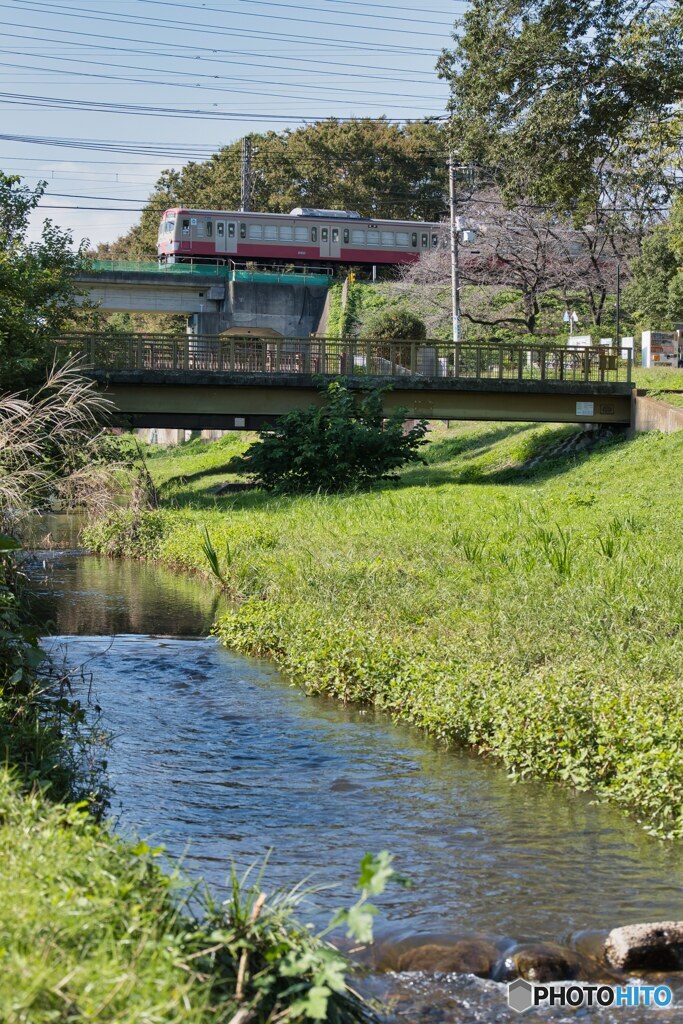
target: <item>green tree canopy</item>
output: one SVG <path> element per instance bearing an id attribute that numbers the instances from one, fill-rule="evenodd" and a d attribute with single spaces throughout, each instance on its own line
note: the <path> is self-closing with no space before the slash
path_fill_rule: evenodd
<path id="1" fill-rule="evenodd" d="M 444 211 L 445 180 L 443 128 L 428 122 L 411 122 L 399 126 L 381 118 L 342 122 L 335 119 L 320 121 L 301 128 L 252 136 L 252 209 L 267 212 L 286 213 L 298 206 L 356 210 L 364 216 L 383 218 L 407 218 L 439 220 Z M 141 218 L 141 223 L 112 245 L 104 248 L 108 253 L 141 256 L 155 256 L 160 212 L 171 206 L 180 205 L 219 209 L 239 209 L 240 202 L 241 143 L 237 141 L 223 148 L 206 162 L 188 164 L 181 170 L 164 170 Z"/>
<path id="2" fill-rule="evenodd" d="M 680 113 L 676 110 L 683 88 L 683 7 L 675 0 L 481 0 L 474 0 L 456 29 L 454 50 L 442 53 L 438 72 L 451 83 L 452 142 L 461 159 L 477 161 L 494 172 L 510 199 L 526 195 L 569 212 L 580 211 L 583 201 L 594 203 L 603 191 L 604 175 L 616 162 L 629 167 L 658 145 L 680 147 Z M 626 147 L 628 159 L 622 158 L 619 147 Z"/>
<path id="3" fill-rule="evenodd" d="M 69 320 L 73 311 L 75 291 L 73 276 L 80 263 L 81 251 L 73 252 L 71 235 L 54 226 L 48 219 L 44 222 L 40 240 L 32 244 L 27 241 L 28 222 L 31 213 L 37 206 L 44 192 L 45 183 L 41 183 L 34 189 L 24 186 L 18 176 L 8 176 L 0 172 L 0 390 L 15 390 L 43 379 L 47 368 L 53 361 L 53 339 Z"/>

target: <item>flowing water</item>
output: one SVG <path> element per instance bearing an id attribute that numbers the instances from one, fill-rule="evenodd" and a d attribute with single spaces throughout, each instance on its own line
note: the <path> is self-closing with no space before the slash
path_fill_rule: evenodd
<path id="1" fill-rule="evenodd" d="M 490 936 L 501 946 L 522 941 L 590 942 L 590 934 L 632 922 L 683 918 L 683 852 L 651 839 L 622 813 L 557 787 L 531 783 L 512 784 L 501 769 L 470 754 L 444 750 L 415 731 L 374 712 L 306 696 L 287 682 L 270 663 L 234 655 L 206 635 L 219 609 L 217 597 L 199 581 L 156 567 L 59 550 L 35 553 L 30 564 L 35 605 L 53 635 L 45 645 L 72 669 L 83 668 L 81 687 L 91 685 L 113 739 L 108 758 L 114 794 L 111 813 L 121 834 L 153 837 L 220 892 L 232 862 L 240 869 L 269 855 L 265 889 L 292 885 L 307 877 L 337 886 L 315 895 L 308 916 L 322 925 L 333 908 L 349 903 L 360 858 L 367 851 L 392 850 L 397 868 L 413 882 L 410 888 L 391 888 L 380 899 L 378 959 L 390 965 L 397 949 L 421 942 L 449 941 L 475 933 Z M 412 1021 L 507 1021 L 519 1018 L 506 1008 L 504 987 L 468 976 L 374 975 L 365 983 L 383 998 L 396 997 L 395 1017 Z M 683 1021 L 683 1011 L 623 1010 L 591 1012 L 591 1018 L 629 1023 L 649 1019 Z"/>

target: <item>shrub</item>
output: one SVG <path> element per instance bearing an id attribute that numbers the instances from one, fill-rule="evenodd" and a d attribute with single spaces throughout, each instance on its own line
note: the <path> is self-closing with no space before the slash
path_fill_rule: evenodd
<path id="1" fill-rule="evenodd" d="M 382 396 L 387 389 L 373 388 L 358 396 L 349 390 L 342 381 L 334 381 L 323 389 L 324 405 L 295 410 L 279 419 L 275 426 L 261 431 L 260 437 L 231 468 L 247 469 L 264 488 L 281 493 L 329 492 L 367 485 L 379 479 L 392 479 L 391 471 L 411 462 L 420 461 L 418 450 L 423 443 L 427 427 L 426 421 L 421 421 L 410 430 L 404 431 L 405 409 L 398 409 L 385 420 Z"/>
<path id="2" fill-rule="evenodd" d="M 382 339 L 424 340 L 427 336 L 426 326 L 420 318 L 408 309 L 399 307 L 383 307 L 369 317 L 365 325 L 365 333 L 371 337 Z"/>

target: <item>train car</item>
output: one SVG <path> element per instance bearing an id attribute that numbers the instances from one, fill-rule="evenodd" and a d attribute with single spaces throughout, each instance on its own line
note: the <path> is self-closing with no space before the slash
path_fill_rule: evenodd
<path id="1" fill-rule="evenodd" d="M 158 240 L 158 257 L 161 262 L 203 261 L 207 262 L 236 261 L 343 264 L 405 264 L 418 260 L 421 253 L 439 246 L 443 228 L 438 223 L 426 222 L 364 219 L 356 212 L 297 208 L 289 214 L 276 214 L 173 208 L 165 211 L 161 218 Z"/>

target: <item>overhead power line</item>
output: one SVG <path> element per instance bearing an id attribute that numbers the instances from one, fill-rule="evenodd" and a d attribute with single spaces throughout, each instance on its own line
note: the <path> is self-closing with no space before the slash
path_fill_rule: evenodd
<path id="1" fill-rule="evenodd" d="M 350 45 L 369 52 L 385 53 L 416 53 L 424 55 L 437 55 L 439 51 L 435 49 L 394 44 L 368 43 L 352 39 L 333 39 L 292 33 L 268 32 L 257 29 L 250 30 L 239 26 L 234 26 L 228 29 L 218 25 L 205 24 L 198 28 L 179 20 L 111 14 L 106 15 L 94 13 L 88 9 L 63 5 L 56 6 L 46 3 L 42 0 L 31 0 L 30 5 L 24 5 L 22 0 L 14 0 L 11 9 L 28 11 L 35 14 L 37 9 L 42 13 L 56 12 L 64 17 L 97 21 L 121 25 L 129 25 L 152 28 L 160 30 L 182 29 L 183 35 L 198 34 L 205 36 L 207 32 L 218 35 L 228 35 L 232 38 L 247 38 L 266 39 L 285 42 L 311 43 L 319 47 L 339 49 L 343 45 Z M 9 4 L 0 4 L 4 8 Z"/>
<path id="2" fill-rule="evenodd" d="M 7 92 L 2 91 L 0 95 L 0 101 L 13 106 L 24 104 L 28 107 L 104 112 L 140 116 L 213 121 L 256 120 L 270 123 L 274 121 L 286 123 L 298 122 L 304 123 L 326 119 L 324 114 L 292 115 L 235 111 L 201 110 L 188 111 L 175 107 L 167 107 L 99 101 L 74 100 L 63 97 L 45 96 Z M 335 116 L 334 120 L 342 122 L 359 120 L 357 116 Z M 408 115 L 398 118 L 386 118 L 386 122 L 399 122 L 411 119 Z M 447 115 L 430 115 L 437 118 Z"/>
<path id="3" fill-rule="evenodd" d="M 273 68 L 274 54 L 240 51 L 249 59 L 231 60 L 215 57 L 216 54 L 233 54 L 241 52 L 167 41 L 161 44 L 166 50 L 173 49 L 171 53 L 161 51 L 158 46 L 151 50 L 147 39 L 114 37 L 119 43 L 123 41 L 146 44 L 146 48 L 142 50 L 126 47 L 111 46 L 111 37 L 102 33 L 59 29 L 52 27 L 48 31 L 71 37 L 76 36 L 87 38 L 108 40 L 105 49 L 117 52 L 138 53 L 148 56 L 154 54 L 192 62 L 201 61 L 205 63 L 234 64 L 241 66 Z M 306 66 L 300 69 L 303 73 L 318 74 L 333 74 L 337 77 L 377 78 L 379 81 L 382 76 L 368 76 L 367 65 L 350 63 L 345 61 L 333 61 L 311 56 L 297 57 L 287 54 L 278 54 L 276 59 Z M 407 75 L 411 78 L 419 76 L 434 80 L 433 72 L 392 67 L 371 69 Z M 320 65 L 325 67 L 362 69 L 365 73 L 361 75 L 350 72 L 321 72 L 312 65 Z M 35 25 L 5 21 L 1 23 L 12 28 L 24 28 L 35 29 Z M 88 44 L 73 40 L 70 45 L 91 49 L 102 50 L 102 45 Z M 18 38 L 36 38 L 38 42 L 46 38 L 13 33 Z M 258 57 L 267 60 L 268 64 L 257 64 L 252 61 L 251 57 Z M 188 54 L 178 53 L 179 50 L 192 51 Z M 205 57 L 197 56 L 197 52 L 209 55 Z M 8 6 L 0 2 L 0 8 Z M 389 82 L 396 79 L 386 78 Z M 48 39 L 44 41 L 59 41 Z"/>

